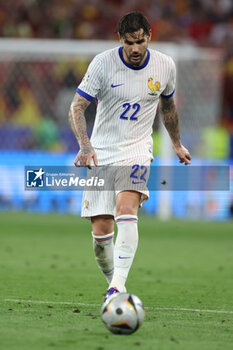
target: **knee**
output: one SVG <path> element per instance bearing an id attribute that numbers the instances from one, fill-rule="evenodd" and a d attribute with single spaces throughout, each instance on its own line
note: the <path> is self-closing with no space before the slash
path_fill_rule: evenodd
<path id="1" fill-rule="evenodd" d="M 117 195 L 116 204 L 116 216 L 125 215 L 137 215 L 138 210 L 140 202 L 140 198 L 141 194 L 137 192 L 133 191 L 122 191 Z"/>
<path id="2" fill-rule="evenodd" d="M 91 222 L 92 220 L 92 230 L 94 235 L 97 236 L 103 236 L 113 232 L 114 230 L 114 222 L 113 217 L 102 217 L 98 216 L 100 217 L 92 217 Z"/>
<path id="3" fill-rule="evenodd" d="M 127 215 L 137 215 L 137 210 L 138 208 L 131 205 L 122 203 L 123 204 L 118 205 L 117 208 L 116 212 L 116 216 Z"/>
<path id="4" fill-rule="evenodd" d="M 92 228 L 93 235 L 95 236 L 99 236 L 99 237 L 107 235 L 112 232 L 114 231 L 112 230 L 113 231 L 103 228 L 105 227 L 99 227 L 97 228 Z"/>

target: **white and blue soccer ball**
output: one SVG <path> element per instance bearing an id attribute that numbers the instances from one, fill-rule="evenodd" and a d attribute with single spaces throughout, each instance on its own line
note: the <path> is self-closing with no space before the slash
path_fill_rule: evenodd
<path id="1" fill-rule="evenodd" d="M 145 315 L 144 307 L 141 300 L 136 296 L 132 294 L 128 293 L 117 293 L 108 299 L 103 305 L 101 309 L 101 317 L 104 323 L 108 330 L 115 334 L 130 334 L 136 331 L 142 325 Z"/>

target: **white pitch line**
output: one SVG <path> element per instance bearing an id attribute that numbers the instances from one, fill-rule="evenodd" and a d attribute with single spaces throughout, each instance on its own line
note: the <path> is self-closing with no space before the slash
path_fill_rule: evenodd
<path id="1" fill-rule="evenodd" d="M 69 305 L 90 306 L 94 306 L 92 307 L 101 306 L 101 304 L 90 304 L 75 302 L 64 302 L 46 301 L 31 300 L 13 299 L 4 299 L 1 301 L 8 302 L 18 302 L 27 303 L 42 304 L 46 304 Z"/>
<path id="2" fill-rule="evenodd" d="M 99 307 L 102 305 L 100 304 L 90 304 L 77 302 L 73 302 L 45 301 L 32 300 L 12 299 L 2 299 L 0 302 L 13 302 L 17 303 L 21 302 L 24 303 L 41 304 L 45 304 L 66 305 L 95 307 Z M 144 308 L 149 310 L 166 311 L 184 311 L 191 312 L 210 313 L 231 314 L 233 314 L 233 311 L 223 310 L 211 310 L 193 309 L 178 307 L 146 307 Z"/>
<path id="3" fill-rule="evenodd" d="M 223 310 L 209 310 L 193 309 L 185 308 L 173 307 L 166 308 L 168 307 L 163 308 L 157 307 L 145 307 L 145 309 L 150 309 L 159 310 L 164 311 L 162 310 L 175 311 L 185 311 L 192 312 L 209 313 L 214 313 L 229 314 L 233 314 L 233 311 Z"/>

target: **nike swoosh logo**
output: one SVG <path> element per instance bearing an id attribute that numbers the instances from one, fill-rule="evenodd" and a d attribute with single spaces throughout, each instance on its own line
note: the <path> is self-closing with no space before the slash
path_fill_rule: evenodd
<path id="1" fill-rule="evenodd" d="M 125 257 L 119 256 L 119 259 L 130 259 L 132 257 Z"/>
<path id="2" fill-rule="evenodd" d="M 133 180 L 132 183 L 133 184 L 138 184 L 145 183 L 143 181 L 139 181 L 139 182 Z"/>
<path id="3" fill-rule="evenodd" d="M 123 84 L 115 84 L 117 85 L 111 84 L 111 88 L 119 87 L 120 86 L 125 85 Z"/>

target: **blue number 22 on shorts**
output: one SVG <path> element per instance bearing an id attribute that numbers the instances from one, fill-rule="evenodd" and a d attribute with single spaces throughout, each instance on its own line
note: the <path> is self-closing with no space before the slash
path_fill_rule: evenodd
<path id="1" fill-rule="evenodd" d="M 147 166 L 145 166 L 136 164 L 132 166 L 132 170 L 133 170 L 131 174 L 130 173 L 130 178 L 132 178 L 132 184 L 135 184 L 146 183 L 147 179 L 145 177 L 147 173 Z M 142 170 L 142 173 L 139 171 Z"/>

